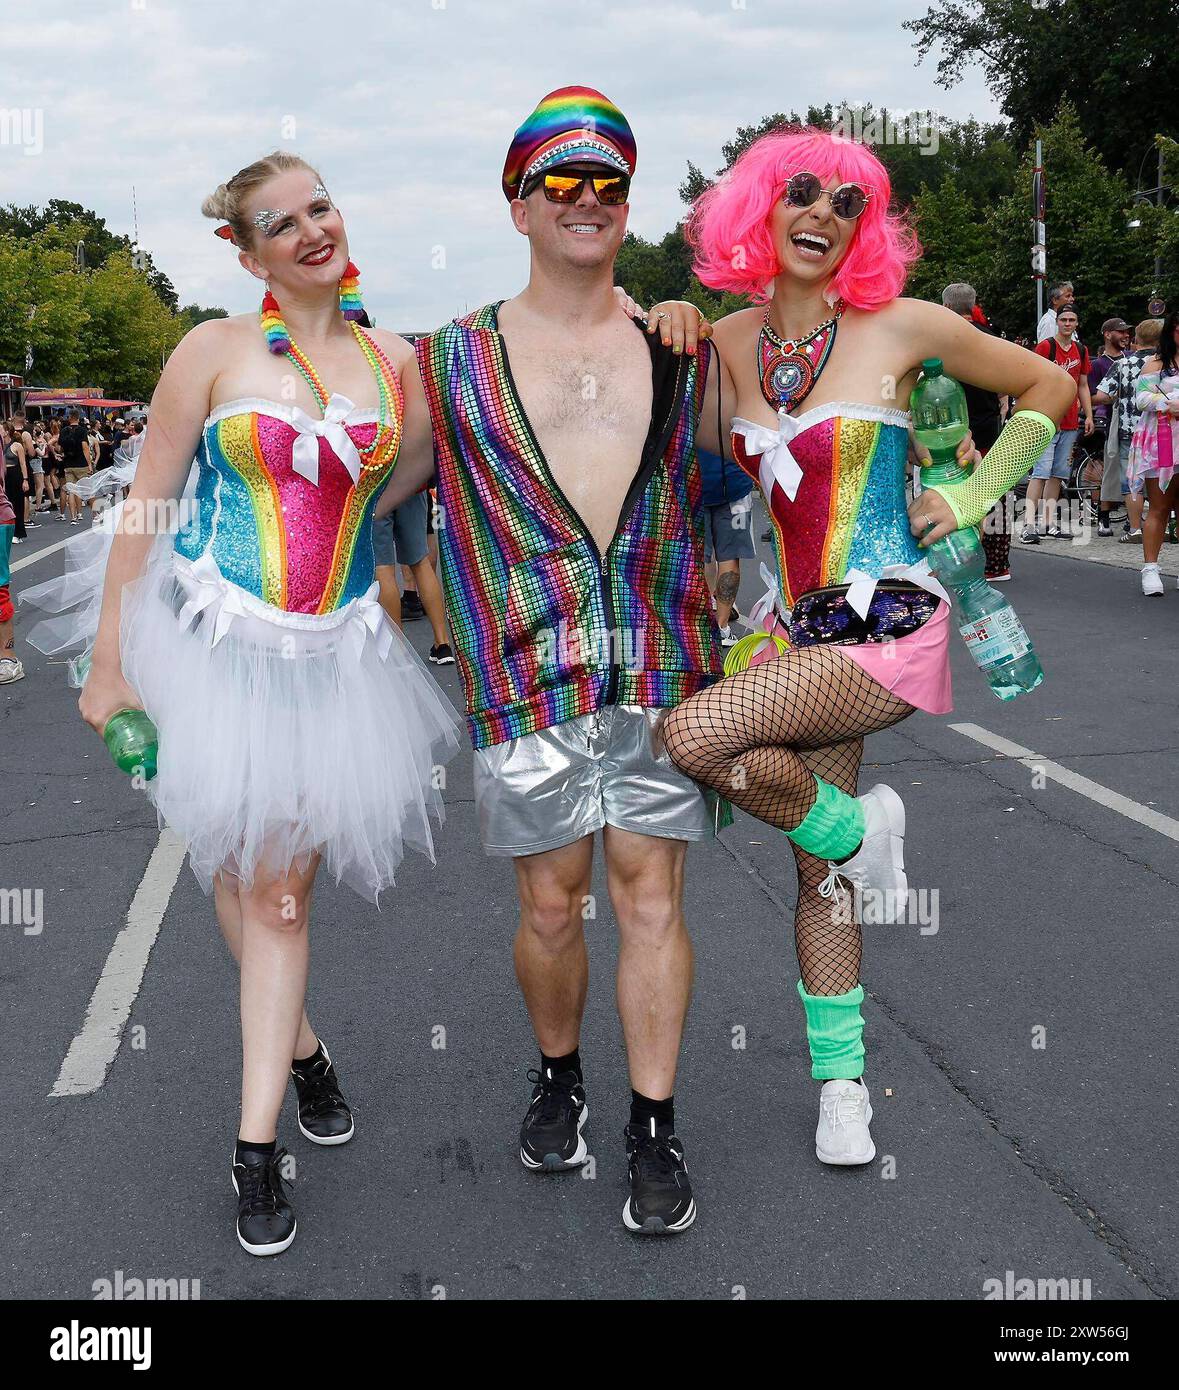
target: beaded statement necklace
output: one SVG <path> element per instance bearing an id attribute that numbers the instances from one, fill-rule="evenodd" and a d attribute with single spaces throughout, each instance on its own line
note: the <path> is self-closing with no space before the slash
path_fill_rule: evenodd
<path id="1" fill-rule="evenodd" d="M 400 444 L 402 420 L 397 408 L 399 381 L 396 370 L 383 351 L 364 331 L 357 322 L 349 318 L 349 325 L 377 381 L 379 396 L 377 429 L 373 441 L 363 448 L 358 447 L 362 472 L 381 471 L 395 457 Z M 291 338 L 276 300 L 268 288 L 263 300 L 260 315 L 261 326 L 271 352 L 288 358 L 307 382 L 320 407 L 321 414 L 325 413 L 330 398 L 314 365 Z"/>
<path id="2" fill-rule="evenodd" d="M 844 311 L 844 303 L 841 298 L 836 304 L 833 316 L 802 337 L 794 340 L 784 340 L 774 330 L 769 322 L 770 306 L 766 307 L 758 344 L 761 389 L 765 400 L 781 413 L 790 413 L 802 403 L 812 390 L 828 359 L 834 345 L 838 323 Z"/>

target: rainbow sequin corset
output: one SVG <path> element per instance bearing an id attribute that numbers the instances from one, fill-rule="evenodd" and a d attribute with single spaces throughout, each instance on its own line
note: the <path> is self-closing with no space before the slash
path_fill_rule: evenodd
<path id="1" fill-rule="evenodd" d="M 372 515 L 376 500 L 396 462 L 394 456 L 380 470 L 363 469 L 358 450 L 370 445 L 376 432 L 376 410 L 360 410 L 344 397 L 333 395 L 321 421 L 296 408 L 261 399 L 239 399 L 218 407 L 206 421 L 198 464 L 195 519 L 178 534 L 175 552 L 192 563 L 211 556 L 222 578 L 270 606 L 288 613 L 325 615 L 364 595 L 373 583 Z"/>
<path id="2" fill-rule="evenodd" d="M 736 418 L 732 434 L 734 457 L 759 485 L 772 519 L 782 598 L 786 608 L 792 608 L 801 594 L 820 587 L 843 583 L 850 569 L 878 578 L 887 567 L 915 565 L 925 558 L 909 528 L 905 489 L 909 416 L 903 411 L 848 402 L 830 402 L 781 420 L 777 429 Z"/>

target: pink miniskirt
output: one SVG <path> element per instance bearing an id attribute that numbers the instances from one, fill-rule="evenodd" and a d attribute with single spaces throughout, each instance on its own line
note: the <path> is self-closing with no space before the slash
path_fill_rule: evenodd
<path id="1" fill-rule="evenodd" d="M 916 708 L 932 714 L 947 714 L 953 709 L 949 645 L 950 635 L 949 606 L 944 600 L 938 602 L 935 612 L 918 630 L 894 639 L 874 642 L 809 644 L 829 646 L 860 667 L 883 687 Z M 771 643 L 749 662 L 752 667 L 778 655 Z M 788 630 L 778 620 L 774 627 L 775 634 L 789 640 Z"/>

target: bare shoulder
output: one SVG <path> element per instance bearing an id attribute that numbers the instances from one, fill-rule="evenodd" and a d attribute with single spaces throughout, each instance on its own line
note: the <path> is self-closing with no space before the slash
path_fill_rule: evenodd
<path id="1" fill-rule="evenodd" d="M 960 317 L 944 306 L 927 301 L 904 297 L 899 297 L 890 301 L 871 313 L 870 317 L 893 332 L 904 335 L 917 331 L 935 331 L 955 326 L 961 322 Z"/>
<path id="2" fill-rule="evenodd" d="M 197 354 L 205 352 L 223 352 L 247 340 L 250 335 L 257 335 L 259 331 L 259 321 L 256 314 L 242 314 L 221 318 L 212 318 L 197 324 L 185 334 L 176 351 L 184 350 L 186 354 Z"/>
<path id="3" fill-rule="evenodd" d="M 415 356 L 413 345 L 400 335 L 390 330 L 378 328 L 371 328 L 366 330 L 371 338 L 382 350 L 400 372 Z"/>
<path id="4" fill-rule="evenodd" d="M 725 347 L 743 344 L 760 329 L 764 313 L 762 308 L 755 306 L 731 313 L 716 321 L 713 327 L 713 337 L 723 351 Z"/>

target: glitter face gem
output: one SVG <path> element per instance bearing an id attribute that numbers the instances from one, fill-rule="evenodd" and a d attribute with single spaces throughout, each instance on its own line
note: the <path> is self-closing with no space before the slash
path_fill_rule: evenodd
<path id="1" fill-rule="evenodd" d="M 289 214 L 284 210 L 262 209 L 254 215 L 252 220 L 255 226 L 264 233 L 268 233 L 273 225 Z"/>

